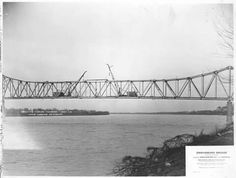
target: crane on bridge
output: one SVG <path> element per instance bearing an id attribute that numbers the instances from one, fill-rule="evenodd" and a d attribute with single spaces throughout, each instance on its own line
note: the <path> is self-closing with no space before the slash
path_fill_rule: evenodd
<path id="1" fill-rule="evenodd" d="M 68 86 L 64 92 L 62 91 L 58 92 L 57 90 L 57 92 L 53 92 L 53 96 L 56 97 L 57 97 L 71 96 L 71 94 L 76 88 L 78 84 L 82 79 L 87 71 L 85 71 L 81 76 L 75 83 L 71 83 L 69 87 Z"/>
<path id="2" fill-rule="evenodd" d="M 117 83 L 116 81 L 115 83 L 115 78 L 113 73 L 111 69 L 112 65 L 111 67 L 108 63 L 107 65 L 109 70 L 109 75 L 111 75 L 112 79 L 114 82 L 114 84 L 116 88 L 118 95 L 118 96 L 122 96 L 121 89 Z"/>
<path id="3" fill-rule="evenodd" d="M 133 97 L 137 97 L 138 96 L 136 92 L 134 91 L 129 91 L 128 90 L 127 95 L 122 94 L 121 89 L 115 80 L 114 74 L 113 73 L 111 69 L 112 65 L 111 67 L 108 63 L 107 65 L 109 70 L 109 73 L 111 76 L 115 86 L 118 94 L 118 96 L 124 96 Z"/>

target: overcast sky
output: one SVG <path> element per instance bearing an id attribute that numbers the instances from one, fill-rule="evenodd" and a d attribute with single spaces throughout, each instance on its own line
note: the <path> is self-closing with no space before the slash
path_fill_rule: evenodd
<path id="1" fill-rule="evenodd" d="M 16 78 L 27 80 L 54 80 L 77 80 L 84 70 L 88 70 L 84 79 L 95 78 L 110 78 L 106 64 L 113 65 L 113 69 L 116 79 L 158 79 L 189 76 L 225 67 L 233 64 L 232 59 L 223 57 L 225 52 L 220 45 L 221 41 L 216 32 L 215 22 L 223 19 L 226 23 L 232 23 L 232 5 L 214 4 L 159 4 L 155 1 L 141 1 L 134 3 L 136 1 L 115 1 L 111 2 L 107 1 L 81 1 L 77 3 L 4 3 L 3 25 L 4 35 L 4 74 Z M 159 111 L 205 109 L 212 108 L 226 104 L 222 102 L 193 101 L 131 100 L 33 100 L 23 101 L 6 101 L 7 107 L 51 107 L 106 110 L 113 111 Z"/>

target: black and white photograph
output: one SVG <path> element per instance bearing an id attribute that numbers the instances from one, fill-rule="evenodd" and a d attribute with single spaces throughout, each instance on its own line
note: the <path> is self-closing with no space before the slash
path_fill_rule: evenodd
<path id="1" fill-rule="evenodd" d="M 44 2 L 2 2 L 1 9 L 1 67 L 1 73 L 2 151 L 1 171 L 3 176 L 186 176 L 186 152 L 187 148 L 202 149 L 195 154 L 210 153 L 202 151 L 205 145 L 208 150 L 217 146 L 226 147 L 226 151 L 216 151 L 217 154 L 221 154 L 226 161 L 229 157 L 225 155 L 228 149 L 234 146 L 234 44 L 234 3 L 186 3 L 165 3 L 155 0 L 111 0 L 81 0 L 68 2 L 62 1 Z M 215 178 L 230 177 L 230 172 L 221 171 Z"/>

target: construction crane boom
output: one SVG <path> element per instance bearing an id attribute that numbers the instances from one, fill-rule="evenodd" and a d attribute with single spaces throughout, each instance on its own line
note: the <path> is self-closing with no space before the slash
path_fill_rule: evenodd
<path id="1" fill-rule="evenodd" d="M 64 96 L 71 96 L 71 94 L 75 89 L 78 84 L 84 76 L 87 71 L 85 71 L 81 76 L 75 83 L 71 83 L 69 87 L 63 92 L 64 91 L 58 92 L 54 92 L 54 94 L 53 95 L 57 97 Z"/>
<path id="2" fill-rule="evenodd" d="M 112 77 L 113 82 L 115 79 L 115 78 L 112 72 L 111 67 L 109 64 L 107 64 L 109 71 Z"/>
<path id="3" fill-rule="evenodd" d="M 115 79 L 114 75 L 111 69 L 111 67 L 108 63 L 107 65 L 109 70 L 109 72 L 111 75 L 113 81 L 115 81 Z M 119 86 L 116 82 L 114 82 L 115 86 L 117 90 L 118 95 L 121 96 L 122 94 L 121 95 L 121 90 Z"/>
<path id="4" fill-rule="evenodd" d="M 72 89 L 71 91 L 69 88 L 69 92 L 72 93 L 75 89 L 78 84 L 82 79 L 87 71 L 86 70 L 76 82 L 73 88 Z"/>

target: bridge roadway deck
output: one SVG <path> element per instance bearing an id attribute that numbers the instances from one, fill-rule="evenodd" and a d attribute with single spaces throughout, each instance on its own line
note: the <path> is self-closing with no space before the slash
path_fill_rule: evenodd
<path id="1" fill-rule="evenodd" d="M 102 96 L 94 97 L 75 97 L 77 96 L 71 97 L 53 97 L 47 96 L 49 97 L 5 97 L 6 100 L 13 99 L 13 100 L 18 99 L 63 99 L 61 100 L 66 99 L 138 99 L 142 100 L 149 99 L 155 100 L 159 99 L 174 100 L 208 100 L 223 101 L 227 101 L 228 99 L 228 97 L 203 97 L 205 98 L 197 97 L 137 97 L 119 96 L 108 96 L 100 97 Z M 233 101 L 233 98 L 232 99 Z"/>

